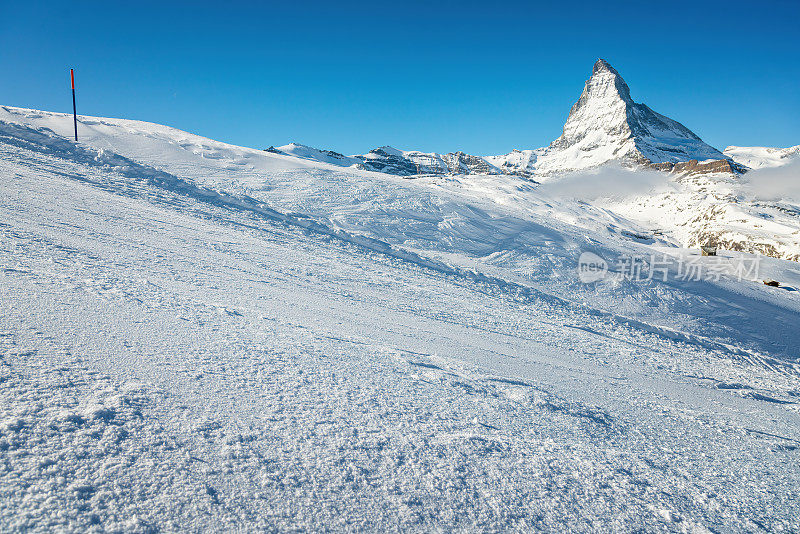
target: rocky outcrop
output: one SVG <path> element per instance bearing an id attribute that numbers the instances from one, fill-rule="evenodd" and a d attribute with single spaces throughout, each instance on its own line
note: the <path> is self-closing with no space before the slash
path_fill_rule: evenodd
<path id="1" fill-rule="evenodd" d="M 441 157 L 446 164 L 450 174 L 499 174 L 500 172 L 496 167 L 488 163 L 485 159 L 458 151 L 459 152 L 445 154 Z"/>
<path id="2" fill-rule="evenodd" d="M 747 171 L 747 168 L 741 165 L 727 159 L 705 161 L 701 162 L 693 159 L 688 161 L 675 163 L 669 162 L 654 163 L 648 161 L 644 165 L 653 169 L 682 175 L 705 174 L 715 174 L 719 173 L 728 174 L 741 174 Z"/>
<path id="3" fill-rule="evenodd" d="M 358 166 L 363 169 L 373 171 L 402 176 L 408 176 L 422 174 L 420 167 L 417 163 L 406 157 L 402 152 L 390 147 L 381 147 L 370 151 L 369 153 L 363 156 L 353 156 L 363 160 Z"/>

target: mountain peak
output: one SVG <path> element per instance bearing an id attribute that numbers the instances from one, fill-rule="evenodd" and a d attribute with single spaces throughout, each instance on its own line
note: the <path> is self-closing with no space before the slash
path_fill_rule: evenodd
<path id="1" fill-rule="evenodd" d="M 610 161 L 618 161 L 626 164 L 687 162 L 694 159 L 699 161 L 727 159 L 723 154 L 706 144 L 696 135 L 679 123 L 655 112 L 645 105 L 634 102 L 630 95 L 630 89 L 619 73 L 604 59 L 598 58 L 579 98 L 570 111 L 561 136 L 550 145 L 536 162 L 536 174 L 545 175 L 594 167 Z"/>
<path id="2" fill-rule="evenodd" d="M 605 59 L 599 58 L 595 63 L 593 69 L 593 74 L 600 72 L 606 71 L 611 72 L 618 75 L 616 71 Z"/>
<path id="3" fill-rule="evenodd" d="M 389 145 L 385 145 L 374 149 L 370 151 L 370 153 L 379 154 L 383 154 L 392 156 L 397 157 L 403 157 L 403 151 L 395 148 Z"/>
<path id="4" fill-rule="evenodd" d="M 628 103 L 632 103 L 629 87 L 618 72 L 604 59 L 598 59 L 594 64 L 591 77 L 586 83 L 584 91 L 584 95 L 588 98 L 618 98 Z"/>

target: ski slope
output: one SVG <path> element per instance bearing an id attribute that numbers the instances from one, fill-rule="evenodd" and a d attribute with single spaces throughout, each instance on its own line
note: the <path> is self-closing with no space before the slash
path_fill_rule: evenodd
<path id="1" fill-rule="evenodd" d="M 166 127 L 134 121 L 80 117 L 81 142 L 71 142 L 71 116 L 6 107 L 0 109 L 0 259 L 0 345 L 0 524 L 4 530 L 132 531 L 180 530 L 522 530 L 783 531 L 800 529 L 800 408 L 798 317 L 800 270 L 794 262 L 764 258 L 761 275 L 782 280 L 781 289 L 723 276 L 717 281 L 608 280 L 582 285 L 575 274 L 578 256 L 587 249 L 608 259 L 625 254 L 688 254 L 668 238 L 642 237 L 646 229 L 606 208 L 558 197 L 514 177 L 477 175 L 407 179 L 228 145 Z"/>

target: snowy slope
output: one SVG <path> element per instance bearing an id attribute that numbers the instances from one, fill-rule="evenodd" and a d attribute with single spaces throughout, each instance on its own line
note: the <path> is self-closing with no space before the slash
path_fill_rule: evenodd
<path id="1" fill-rule="evenodd" d="M 752 169 L 756 169 L 782 166 L 787 164 L 793 160 L 800 158 L 800 145 L 786 148 L 760 147 L 747 147 L 729 146 L 723 151 L 725 155 L 737 162 Z"/>
<path id="2" fill-rule="evenodd" d="M 536 185 L 513 176 L 469 175 L 407 179 L 383 173 L 361 171 L 225 144 L 160 125 L 128 120 L 84 118 L 82 124 L 83 144 L 102 154 L 117 154 L 190 181 L 198 186 L 263 203 L 272 208 L 353 236 L 361 236 L 429 258 L 531 286 L 547 292 L 586 293 L 585 298 L 595 298 L 596 289 L 583 286 L 572 275 L 578 255 L 588 246 L 609 258 L 629 253 L 650 254 L 649 244 L 631 235 L 652 235 L 653 226 L 647 212 L 631 210 L 630 219 L 606 208 L 617 200 L 628 206 L 632 198 L 626 195 L 589 202 L 540 189 Z M 635 316 L 660 321 L 663 326 L 685 328 L 699 319 L 713 319 L 713 311 L 706 316 L 700 307 L 655 307 L 650 304 L 664 288 L 630 287 L 635 296 L 603 292 L 598 297 L 608 309 L 623 309 Z M 0 121 L 7 121 L 13 135 L 15 124 L 25 129 L 34 128 L 70 136 L 71 116 L 6 107 L 0 109 Z M 651 244 L 686 246 L 685 235 L 648 238 Z M 716 325 L 736 336 L 741 328 L 774 328 L 752 324 L 749 317 L 736 324 Z M 692 181 L 679 193 L 708 195 L 707 183 L 692 187 Z M 665 188 L 667 209 L 675 209 L 674 189 Z M 633 198 L 633 202 L 657 200 L 663 197 L 650 194 Z M 587 175 L 587 181 L 601 182 L 607 178 Z M 731 190 L 720 189 L 719 197 L 731 196 Z M 692 285 L 675 291 L 696 290 Z M 668 219 L 672 212 L 668 210 L 660 219 Z M 708 202 L 711 208 L 717 204 L 713 197 Z"/>
<path id="3" fill-rule="evenodd" d="M 782 280 L 786 289 L 723 276 L 718 280 L 631 280 L 615 277 L 589 285 L 578 282 L 574 268 L 579 254 L 588 249 L 610 260 L 621 254 L 687 254 L 673 240 L 641 237 L 648 230 L 602 207 L 553 195 L 513 176 L 471 176 L 404 178 L 233 146 L 145 122 L 81 117 L 81 143 L 71 142 L 71 116 L 0 107 L 0 234 L 0 295 L 5 311 L 0 318 L 0 524 L 4 530 L 420 530 L 791 530 L 800 528 L 798 372 L 800 272 L 794 263 L 764 258 L 763 275 Z"/>

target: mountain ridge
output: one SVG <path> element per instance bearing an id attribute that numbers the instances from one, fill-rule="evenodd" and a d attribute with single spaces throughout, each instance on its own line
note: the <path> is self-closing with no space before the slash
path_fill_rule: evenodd
<path id="1" fill-rule="evenodd" d="M 331 151 L 314 149 L 319 152 L 295 150 L 292 144 L 277 148 L 287 154 L 341 166 L 356 166 L 362 169 L 404 176 L 431 174 L 440 175 L 469 174 L 510 174 L 526 179 L 546 178 L 591 169 L 614 162 L 627 167 L 642 166 L 681 174 L 716 172 L 739 174 L 747 171 L 746 166 L 706 143 L 696 134 L 679 122 L 654 111 L 644 103 L 637 103 L 632 99 L 629 87 L 617 70 L 606 60 L 598 58 L 580 96 L 570 109 L 560 136 L 546 147 L 513 151 L 507 154 L 481 157 L 459 151 L 444 153 L 399 150 L 389 147 L 380 147 L 361 155 L 346 156 Z"/>

